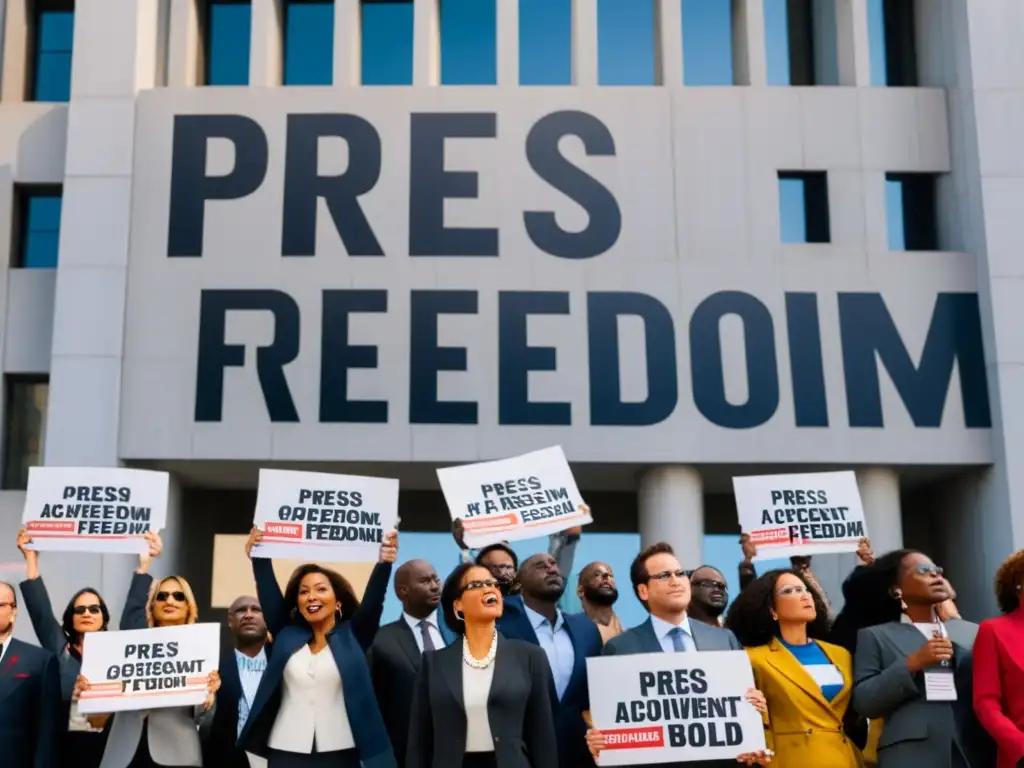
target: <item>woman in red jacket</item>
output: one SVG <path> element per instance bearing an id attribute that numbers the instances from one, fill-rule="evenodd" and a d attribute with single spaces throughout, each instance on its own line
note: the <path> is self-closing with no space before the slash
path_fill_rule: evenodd
<path id="1" fill-rule="evenodd" d="M 999 569 L 996 576 L 996 594 L 1003 616 L 981 622 L 973 648 L 973 703 L 979 721 L 993 738 L 998 746 L 997 768 L 1017 768 L 1024 765 L 1024 609 L 1021 602 L 1021 592 L 1024 581 L 1024 549 L 1010 556 Z"/>

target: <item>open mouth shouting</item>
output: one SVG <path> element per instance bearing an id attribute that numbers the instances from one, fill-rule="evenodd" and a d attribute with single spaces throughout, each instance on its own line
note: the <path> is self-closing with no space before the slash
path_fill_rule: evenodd
<path id="1" fill-rule="evenodd" d="M 499 604 L 499 600 L 496 594 L 491 593 L 486 596 L 483 601 L 485 606 L 495 606 Z"/>

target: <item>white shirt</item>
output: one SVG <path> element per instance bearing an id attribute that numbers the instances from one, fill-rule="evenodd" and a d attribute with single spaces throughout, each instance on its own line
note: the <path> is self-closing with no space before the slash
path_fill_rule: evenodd
<path id="1" fill-rule="evenodd" d="M 0 643 L 2 643 L 2 649 L 0 649 L 0 661 L 1 663 L 6 654 L 8 650 L 10 643 L 13 639 L 13 631 L 6 637 L 0 637 Z"/>
<path id="2" fill-rule="evenodd" d="M 276 750 L 305 754 L 312 753 L 315 738 L 317 752 L 331 752 L 355 748 L 355 743 L 344 700 L 340 675 L 329 647 L 316 654 L 312 653 L 308 645 L 303 645 L 287 662 L 282 683 L 282 701 L 269 737 L 268 746 Z"/>
<path id="3" fill-rule="evenodd" d="M 670 633 L 676 626 L 657 617 L 652 614 L 651 619 L 653 629 L 663 651 L 669 653 L 676 652 L 672 637 Z M 678 627 L 683 631 L 682 638 L 684 651 L 689 652 L 697 650 L 688 616 L 684 616 Z"/>
<path id="4" fill-rule="evenodd" d="M 415 618 L 407 613 L 403 612 L 402 616 L 412 631 L 418 648 L 421 653 L 424 651 L 422 634 L 422 630 L 420 626 L 421 621 L 427 622 L 428 628 L 428 632 L 434 644 L 436 650 L 444 648 L 447 644 L 440 632 L 438 622 L 438 612 L 436 610 L 423 620 Z"/>
<path id="5" fill-rule="evenodd" d="M 466 716 L 466 752 L 493 752 L 494 748 L 487 707 L 495 663 L 493 661 L 487 668 L 479 669 L 463 664 L 463 697 Z"/>
<path id="6" fill-rule="evenodd" d="M 565 625 L 564 616 L 560 610 L 556 611 L 556 621 L 553 628 L 548 619 L 524 604 L 526 614 L 535 632 L 540 646 L 547 656 L 559 699 L 563 697 L 571 679 L 575 661 L 575 652 L 570 635 Z"/>

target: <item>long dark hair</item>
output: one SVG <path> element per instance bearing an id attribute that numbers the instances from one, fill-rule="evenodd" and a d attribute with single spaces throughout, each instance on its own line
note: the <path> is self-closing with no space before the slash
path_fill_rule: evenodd
<path id="1" fill-rule="evenodd" d="M 74 629 L 73 621 L 75 604 L 80 597 L 86 594 L 93 594 L 99 602 L 102 619 L 102 625 L 98 631 L 107 631 L 110 617 L 109 608 L 97 590 L 90 587 L 85 587 L 76 592 L 67 604 L 62 617 L 62 629 L 68 643 L 72 647 L 78 644 L 81 639 L 81 634 Z"/>
<path id="2" fill-rule="evenodd" d="M 833 625 L 830 641 L 845 648 L 853 654 L 856 650 L 858 630 L 899 620 L 902 613 L 900 601 L 893 596 L 893 590 L 898 582 L 903 561 L 908 555 L 917 554 L 917 549 L 898 549 L 880 556 L 870 565 L 859 566 L 848 576 L 843 585 L 844 605 Z"/>
<path id="3" fill-rule="evenodd" d="M 811 639 L 826 639 L 829 631 L 829 618 L 828 609 L 822 598 L 801 573 L 791 569 L 777 569 L 765 573 L 748 585 L 733 602 L 728 611 L 724 625 L 732 631 L 743 647 L 755 647 L 769 644 L 779 631 L 779 624 L 771 615 L 775 597 L 776 585 L 781 576 L 790 575 L 799 579 L 807 589 L 813 600 L 816 613 L 815 619 L 807 624 L 807 636 Z"/>
<path id="4" fill-rule="evenodd" d="M 296 568 L 288 581 L 284 595 L 284 604 L 293 623 L 303 627 L 309 626 L 298 610 L 298 596 L 301 582 L 304 577 L 311 574 L 322 574 L 328 579 L 336 598 L 341 607 L 340 612 L 335 614 L 337 621 L 349 620 L 359 608 L 360 603 L 351 585 L 345 577 L 333 570 L 326 568 L 314 563 L 307 563 Z"/>

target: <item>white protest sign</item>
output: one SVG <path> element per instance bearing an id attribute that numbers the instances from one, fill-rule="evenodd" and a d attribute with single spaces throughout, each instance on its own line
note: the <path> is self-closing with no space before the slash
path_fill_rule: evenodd
<path id="1" fill-rule="evenodd" d="M 589 509 L 582 500 L 563 450 L 557 446 L 506 459 L 441 469 L 437 473 L 452 520 L 461 519 L 464 533 L 464 541 L 468 547 L 480 547 L 504 540 L 520 540 L 544 536 L 592 522 Z"/>
<path id="2" fill-rule="evenodd" d="M 399 480 L 323 473 L 261 469 L 254 523 L 263 533 L 263 541 L 252 549 L 252 557 L 318 560 L 337 562 L 377 562 L 384 535 L 394 528 L 397 523 Z"/>
<path id="3" fill-rule="evenodd" d="M 90 688 L 82 692 L 78 707 L 80 714 L 90 714 L 199 705 L 207 698 L 209 673 L 218 669 L 220 625 L 212 623 L 122 631 L 91 632 L 84 635 L 81 674 L 90 682 Z"/>
<path id="4" fill-rule="evenodd" d="M 755 686 L 748 656 L 742 651 L 717 652 L 657 653 L 587 658 L 588 686 L 594 728 L 603 732 L 605 744 L 598 761 L 599 766 L 613 766 L 698 761 L 731 760 L 740 755 L 766 749 L 762 717 L 745 699 L 746 691 Z"/>
<path id="5" fill-rule="evenodd" d="M 167 472 L 116 468 L 30 467 L 22 523 L 32 538 L 31 548 L 40 551 L 79 551 L 99 553 L 145 553 L 148 546 L 142 535 L 149 531 L 159 532 L 165 527 L 169 480 Z"/>
<path id="6" fill-rule="evenodd" d="M 868 536 L 861 500 L 854 471 L 738 477 L 732 478 L 741 529 L 757 547 L 757 560 L 816 554 L 855 552 L 860 538 Z"/>

